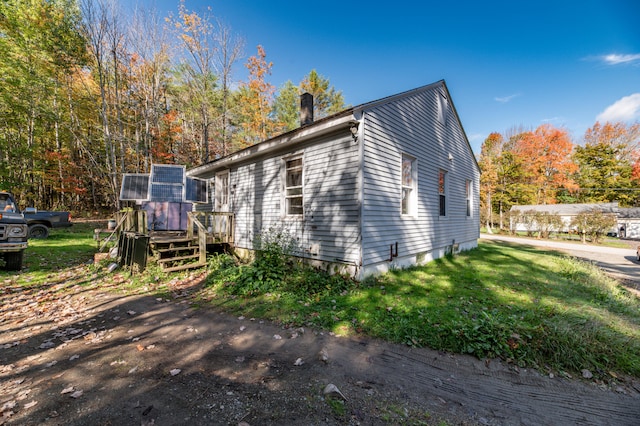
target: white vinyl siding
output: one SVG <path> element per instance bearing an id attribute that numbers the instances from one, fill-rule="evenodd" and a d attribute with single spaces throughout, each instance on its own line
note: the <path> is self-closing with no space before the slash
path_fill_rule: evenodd
<path id="1" fill-rule="evenodd" d="M 480 171 L 443 81 L 356 107 L 340 116 L 273 139 L 249 152 L 201 168 L 199 177 L 210 178 L 224 167 L 230 170 L 229 186 L 230 208 L 235 214 L 235 246 L 252 249 L 257 235 L 271 228 L 285 228 L 296 239 L 301 251 L 299 255 L 321 261 L 351 263 L 363 272 L 401 266 L 400 259 L 426 259 L 458 244 L 474 247 L 479 237 L 479 183 Z M 286 159 L 302 158 L 301 195 L 294 193 L 301 185 L 287 185 Z M 440 215 L 440 194 L 437 188 L 440 170 L 446 171 L 446 221 Z M 286 188 L 290 196 L 301 200 L 301 213 L 287 215 Z M 411 167 L 412 182 L 403 179 L 403 159 L 414 158 Z M 402 205 L 403 188 L 415 193 L 415 202 Z M 355 141 L 348 127 L 354 121 L 360 123 Z M 398 255 L 399 263 L 389 263 Z M 300 207 L 300 202 L 290 206 Z"/>
<path id="2" fill-rule="evenodd" d="M 358 185 L 358 145 L 354 143 L 349 131 L 346 127 L 341 134 L 328 135 L 312 144 L 301 147 L 294 152 L 283 152 L 273 156 L 259 159 L 232 169 L 230 184 L 232 189 L 232 203 L 236 217 L 236 247 L 254 249 L 253 244 L 257 235 L 270 229 L 285 229 L 294 237 L 301 251 L 298 255 L 314 259 L 332 262 L 338 261 L 356 264 L 360 258 L 360 243 Z M 290 215 L 285 214 L 286 202 L 285 192 L 287 159 L 302 158 L 303 215 L 296 214 Z"/>
<path id="3" fill-rule="evenodd" d="M 468 220 L 466 214 L 465 180 L 479 181 L 479 170 L 462 129 L 458 124 L 449 102 L 445 102 L 444 87 L 435 84 L 428 90 L 418 91 L 408 96 L 402 96 L 389 102 L 377 104 L 364 112 L 364 143 L 362 251 L 363 266 L 391 261 L 390 252 L 398 242 L 398 257 L 429 253 L 451 246 L 454 241 L 458 243 L 477 240 L 479 236 L 479 224 L 477 220 L 477 202 L 473 203 L 473 220 Z M 410 217 L 389 214 L 401 203 L 401 180 L 399 164 L 405 151 L 417 158 L 417 217 Z M 440 194 L 438 190 L 439 170 L 445 170 L 446 220 L 440 220 Z M 472 197 L 475 201 L 479 196 L 475 184 Z"/>
<path id="4" fill-rule="evenodd" d="M 305 207 L 304 233 L 307 238 L 308 257 L 331 261 L 343 261 L 356 264 L 360 261 L 360 213 L 358 193 L 358 173 L 359 169 L 358 152 L 358 144 L 354 143 L 348 128 L 345 131 L 327 138 L 320 144 L 311 145 L 305 149 Z M 317 247 L 319 251 L 317 255 L 312 253 Z"/>

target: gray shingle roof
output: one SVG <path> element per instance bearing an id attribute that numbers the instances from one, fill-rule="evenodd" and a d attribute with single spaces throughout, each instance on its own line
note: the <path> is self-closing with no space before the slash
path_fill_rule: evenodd
<path id="1" fill-rule="evenodd" d="M 573 204 L 560 204 L 538 205 L 515 205 L 509 210 L 512 211 L 518 210 L 521 212 L 533 211 L 540 212 L 545 212 L 562 215 L 575 215 L 597 209 L 605 213 L 612 213 L 619 214 L 618 202 L 613 203 L 595 203 Z"/>
<path id="2" fill-rule="evenodd" d="M 618 216 L 619 218 L 632 219 L 636 219 L 640 218 L 640 208 L 636 207 L 632 208 L 620 208 L 618 212 Z"/>

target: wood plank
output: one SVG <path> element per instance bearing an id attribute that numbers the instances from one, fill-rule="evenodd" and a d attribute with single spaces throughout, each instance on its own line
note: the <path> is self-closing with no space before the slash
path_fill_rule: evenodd
<path id="1" fill-rule="evenodd" d="M 169 253 L 179 251 L 185 251 L 190 250 L 188 251 L 197 250 L 201 247 L 197 246 L 193 246 L 189 245 L 190 246 L 183 246 L 170 248 L 156 249 L 153 250 L 154 253 Z"/>
<path id="2" fill-rule="evenodd" d="M 206 266 L 206 263 L 196 262 L 198 263 L 190 263 L 171 267 L 161 268 L 166 272 L 172 272 L 184 270 L 189 269 L 193 269 L 200 268 Z"/>
<path id="3" fill-rule="evenodd" d="M 179 261 L 193 259 L 199 258 L 199 253 L 197 254 L 189 255 L 173 257 L 169 258 L 159 259 L 157 261 L 158 264 L 164 264 L 166 263 Z"/>

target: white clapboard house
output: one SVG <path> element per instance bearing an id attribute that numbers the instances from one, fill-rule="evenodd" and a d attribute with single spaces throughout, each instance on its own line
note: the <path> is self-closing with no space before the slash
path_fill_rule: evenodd
<path id="1" fill-rule="evenodd" d="M 311 95 L 303 94 L 301 100 L 301 127 L 227 156 L 186 171 L 189 177 L 209 180 L 212 192 L 211 203 L 198 205 L 197 210 L 233 213 L 234 248 L 251 250 L 261 234 L 286 230 L 296 241 L 299 247 L 298 256 L 316 261 L 332 271 L 348 272 L 359 278 L 396 268 L 423 263 L 447 254 L 476 247 L 479 236 L 479 168 L 444 80 L 345 110 L 314 122 Z"/>

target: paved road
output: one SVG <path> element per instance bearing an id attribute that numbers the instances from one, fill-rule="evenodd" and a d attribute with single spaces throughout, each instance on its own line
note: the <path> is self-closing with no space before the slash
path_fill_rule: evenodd
<path id="1" fill-rule="evenodd" d="M 633 249 L 627 249 L 563 242 L 514 237 L 508 236 L 482 233 L 481 239 L 504 241 L 508 242 L 548 248 L 565 252 L 580 259 L 591 261 L 609 274 L 617 278 L 632 281 L 640 284 L 640 263 L 636 259 L 636 251 Z"/>

